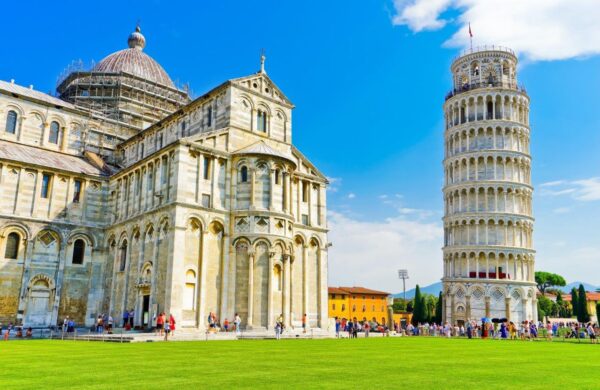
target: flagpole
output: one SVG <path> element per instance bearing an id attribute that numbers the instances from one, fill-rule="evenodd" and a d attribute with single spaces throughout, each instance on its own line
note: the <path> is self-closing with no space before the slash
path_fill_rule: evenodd
<path id="1" fill-rule="evenodd" d="M 472 40 L 473 36 L 470 23 L 469 21 L 469 28 L 470 44 L 470 50 L 472 54 L 473 51 L 473 47 Z"/>

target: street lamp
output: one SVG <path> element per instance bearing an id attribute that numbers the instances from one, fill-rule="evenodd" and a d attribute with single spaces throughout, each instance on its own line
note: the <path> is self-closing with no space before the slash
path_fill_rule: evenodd
<path id="1" fill-rule="evenodd" d="M 408 271 L 405 269 L 399 269 L 398 272 L 399 279 L 402 279 L 403 281 L 403 288 L 404 300 L 406 304 L 406 299 L 405 280 L 410 278 L 408 276 Z"/>

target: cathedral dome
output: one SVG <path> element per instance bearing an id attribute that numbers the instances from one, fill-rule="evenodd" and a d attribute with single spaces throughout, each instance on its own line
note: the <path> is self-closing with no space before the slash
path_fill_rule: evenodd
<path id="1" fill-rule="evenodd" d="M 164 69 L 152 58 L 143 52 L 146 42 L 145 38 L 141 33 L 139 25 L 134 32 L 128 37 L 128 49 L 121 50 L 109 55 L 103 59 L 94 67 L 93 72 L 118 73 L 125 72 L 150 81 L 170 87 L 175 88 L 174 84 Z"/>

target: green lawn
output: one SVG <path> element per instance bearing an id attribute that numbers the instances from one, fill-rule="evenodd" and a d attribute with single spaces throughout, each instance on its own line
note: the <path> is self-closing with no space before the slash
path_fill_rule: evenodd
<path id="1" fill-rule="evenodd" d="M 0 389 L 48 389 L 52 388 L 135 389 L 166 388 L 178 390 L 204 388 L 224 390 L 243 388 L 343 388 L 349 389 L 396 388 L 437 388 L 441 389 L 490 388 L 576 388 L 600 388 L 600 345 L 553 342 L 537 341 L 533 342 L 451 339 L 418 337 L 400 338 L 372 338 L 367 339 L 345 340 L 293 340 L 181 342 L 125 344 L 73 341 L 0 341 Z"/>

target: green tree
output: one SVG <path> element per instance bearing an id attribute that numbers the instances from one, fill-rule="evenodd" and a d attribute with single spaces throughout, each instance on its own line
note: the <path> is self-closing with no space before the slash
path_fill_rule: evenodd
<path id="1" fill-rule="evenodd" d="M 566 282 L 564 278 L 557 274 L 541 271 L 536 271 L 535 274 L 535 280 L 539 291 L 544 294 L 547 288 L 557 286 L 565 286 Z"/>
<path id="2" fill-rule="evenodd" d="M 543 295 L 541 295 L 538 300 L 538 317 L 541 321 L 545 316 L 549 316 L 552 315 L 553 311 L 553 304 L 552 300 L 549 299 Z"/>
<path id="3" fill-rule="evenodd" d="M 576 288 L 574 286 L 571 291 L 571 307 L 572 315 L 574 316 L 578 316 L 578 292 Z"/>
<path id="4" fill-rule="evenodd" d="M 577 317 L 579 322 L 585 323 L 590 321 L 590 316 L 588 310 L 587 299 L 586 292 L 584 287 L 581 283 L 579 287 L 578 304 Z"/>
<path id="5" fill-rule="evenodd" d="M 413 313 L 411 322 L 415 326 L 423 320 L 424 311 L 423 298 L 421 294 L 419 285 L 417 284 L 415 289 L 415 293 L 413 307 Z"/>
<path id="6" fill-rule="evenodd" d="M 393 307 L 394 312 L 405 311 L 407 305 L 405 300 L 400 298 L 395 298 L 394 301 L 392 308 Z"/>
<path id="7" fill-rule="evenodd" d="M 424 300 L 426 311 L 425 315 L 423 320 L 429 322 L 429 323 L 433 322 L 435 318 L 435 314 L 436 304 L 437 299 L 434 295 L 428 294 L 424 294 Z"/>
<path id="8" fill-rule="evenodd" d="M 442 320 L 442 308 L 443 302 L 442 293 L 440 290 L 436 304 L 435 313 L 435 319 L 434 323 L 441 324 Z"/>
<path id="9" fill-rule="evenodd" d="M 571 316 L 571 312 L 568 306 L 567 302 L 564 301 L 562 297 L 562 293 L 559 289 L 557 292 L 556 304 L 558 309 L 558 316 L 562 318 L 567 318 Z"/>

